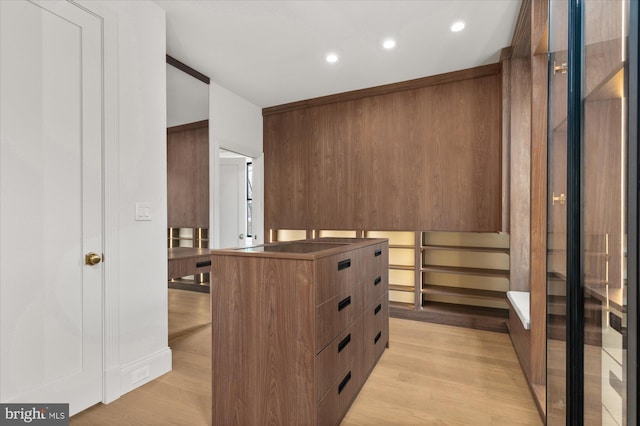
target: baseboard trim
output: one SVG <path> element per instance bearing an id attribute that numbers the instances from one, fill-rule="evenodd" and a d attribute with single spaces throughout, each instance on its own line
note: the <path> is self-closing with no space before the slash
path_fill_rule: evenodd
<path id="1" fill-rule="evenodd" d="M 122 367 L 120 375 L 121 389 L 121 394 L 123 395 L 173 370 L 172 369 L 172 353 L 170 348 L 167 347 L 146 357 Z"/>

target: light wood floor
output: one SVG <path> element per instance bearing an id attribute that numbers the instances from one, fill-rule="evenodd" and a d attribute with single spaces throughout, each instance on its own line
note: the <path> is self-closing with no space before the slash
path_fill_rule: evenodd
<path id="1" fill-rule="evenodd" d="M 342 425 L 506 425 L 542 425 L 507 334 L 489 332 L 396 319 L 390 319 L 390 347 L 384 354 L 343 421 Z M 109 405 L 97 405 L 71 418 L 71 425 L 211 425 L 211 361 L 211 329 L 208 320 L 208 294 L 186 292 L 181 290 L 169 290 L 170 346 L 173 352 L 173 371 L 123 396 Z"/>

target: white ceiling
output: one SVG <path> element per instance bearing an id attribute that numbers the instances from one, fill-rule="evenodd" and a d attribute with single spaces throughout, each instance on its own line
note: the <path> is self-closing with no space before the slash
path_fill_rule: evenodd
<path id="1" fill-rule="evenodd" d="M 433 75 L 497 62 L 501 49 L 510 45 L 521 0 L 331 1 L 241 1 L 155 0 L 167 13 L 167 53 L 208 76 L 216 83 L 261 107 L 265 107 L 337 93 Z M 391 51 L 384 50 L 380 44 L 386 36 L 397 39 L 397 47 Z M 457 20 L 466 21 L 466 29 L 455 34 L 448 28 Z M 341 59 L 335 64 L 327 64 L 324 56 L 330 51 L 336 52 Z"/>

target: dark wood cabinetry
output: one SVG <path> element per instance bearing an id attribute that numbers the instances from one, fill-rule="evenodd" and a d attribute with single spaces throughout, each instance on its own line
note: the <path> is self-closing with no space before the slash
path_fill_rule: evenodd
<path id="1" fill-rule="evenodd" d="M 168 215 L 167 220 L 169 228 L 209 228 L 209 149 L 208 120 L 202 121 L 174 127 L 167 129 L 167 195 Z"/>
<path id="2" fill-rule="evenodd" d="M 398 84 L 336 95 L 322 99 L 264 109 L 265 197 L 265 229 L 363 229 L 392 231 L 418 229 L 449 231 L 502 231 L 502 166 L 500 65 L 495 64 Z"/>
<path id="3" fill-rule="evenodd" d="M 359 239 L 324 238 L 315 240 L 281 243 L 236 250 L 216 250 L 212 252 L 212 309 L 213 423 L 220 424 L 336 425 L 341 420 L 388 343 L 388 242 L 382 239 Z"/>

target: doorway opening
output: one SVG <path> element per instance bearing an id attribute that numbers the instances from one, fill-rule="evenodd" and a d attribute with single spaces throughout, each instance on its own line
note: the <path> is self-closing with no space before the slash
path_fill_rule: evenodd
<path id="1" fill-rule="evenodd" d="M 258 240 L 257 229 L 254 225 L 253 216 L 254 205 L 253 194 L 253 183 L 254 159 L 250 157 L 224 149 L 220 149 L 219 157 L 220 165 L 220 247 L 225 248 L 245 247 L 254 245 Z"/>
<path id="2" fill-rule="evenodd" d="M 176 339 L 206 327 L 210 324 L 210 258 L 208 254 L 211 236 L 209 218 L 210 193 L 209 180 L 210 169 L 209 160 L 210 135 L 209 128 L 209 78 L 167 55 L 166 73 L 167 77 L 167 228 L 168 270 L 168 339 L 171 347 Z"/>

